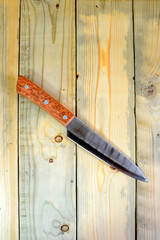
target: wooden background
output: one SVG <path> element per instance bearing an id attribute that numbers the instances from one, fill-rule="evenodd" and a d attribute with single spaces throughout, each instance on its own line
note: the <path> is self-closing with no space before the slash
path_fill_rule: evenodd
<path id="1" fill-rule="evenodd" d="M 0 0 L 0 240 L 58 240 L 62 239 L 97 240 L 160 240 L 160 126 L 160 1 L 155 0 L 28 0 Z M 27 100 L 16 94 L 16 84 L 19 73 L 27 77 L 45 90 L 102 136 L 110 141 L 123 152 L 134 160 L 145 174 L 150 183 L 138 182 L 103 163 L 79 147 L 66 138 L 66 129 L 49 115 Z M 55 141 L 56 135 L 61 135 L 64 140 L 60 143 Z"/>

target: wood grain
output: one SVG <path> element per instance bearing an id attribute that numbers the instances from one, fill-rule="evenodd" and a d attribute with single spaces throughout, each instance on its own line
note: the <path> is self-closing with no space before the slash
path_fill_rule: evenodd
<path id="1" fill-rule="evenodd" d="M 17 107 L 17 100 L 16 85 L 18 74 L 18 43 L 19 21 L 19 0 L 10 1 L 12 0 L 3 1 L 1 0 L 0 3 L 0 240 L 18 240 L 18 170 L 17 165 L 18 161 L 17 146 L 17 132 L 18 128 L 17 123 L 18 116 Z"/>
<path id="2" fill-rule="evenodd" d="M 56 239 L 75 239 L 76 228 L 75 189 L 75 145 L 66 138 L 66 129 L 49 115 L 32 103 L 23 97 L 20 97 L 19 111 L 20 115 L 19 126 L 19 150 L 20 154 L 19 158 L 20 210 L 20 238 L 24 240 L 39 239 L 47 240 Z M 70 111 L 74 112 L 75 92 L 75 22 L 75 8 L 73 0 L 62 1 L 48 0 L 43 1 L 25 0 L 21 0 L 21 25 L 20 48 L 20 73 L 35 83 L 55 98 L 59 102 L 67 107 Z"/>
<path id="3" fill-rule="evenodd" d="M 155 240 L 160 238 L 160 190 L 159 183 L 160 161 L 159 162 L 160 154 L 160 127 L 160 63 L 160 29 L 159 31 L 160 23 L 159 15 L 160 9 L 160 1 L 140 1 L 136 0 L 134 3 L 134 9 L 135 41 L 135 46 L 136 92 L 136 105 L 137 127 L 137 160 L 138 164 L 145 174 L 148 179 L 149 183 L 145 185 L 139 182 L 137 187 L 137 239 L 142 240 Z"/>
<path id="4" fill-rule="evenodd" d="M 31 81 L 23 76 L 19 76 L 17 84 L 17 93 L 20 94 L 28 99 L 44 110 L 61 123 L 65 126 L 67 126 L 70 122 L 70 121 L 76 116 L 72 113 L 61 104 L 52 97 L 42 89 Z"/>
<path id="5" fill-rule="evenodd" d="M 85 122 L 103 137 L 107 139 L 122 151 L 134 160 L 135 145 L 134 102 L 134 84 L 133 77 L 134 73 L 133 54 L 132 4 L 132 1 L 91 1 L 77 0 L 77 66 L 78 70 L 77 89 L 77 107 L 78 117 Z M 130 240 L 135 239 L 135 181 L 93 157 L 84 150 L 78 148 L 78 239 L 86 240 L 91 239 L 103 240 L 106 239 L 117 239 Z"/>

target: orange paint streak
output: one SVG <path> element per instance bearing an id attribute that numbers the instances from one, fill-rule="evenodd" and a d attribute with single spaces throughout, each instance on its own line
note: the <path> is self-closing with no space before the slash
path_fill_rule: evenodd
<path id="1" fill-rule="evenodd" d="M 100 54 L 101 56 L 100 51 L 101 53 L 100 48 L 100 46 L 98 33 L 98 29 L 97 25 L 96 16 L 95 17 L 95 26 L 96 34 L 98 45 L 98 54 L 99 52 L 98 57 L 99 57 L 98 62 L 99 66 L 98 64 L 98 70 L 97 83 L 95 97 L 95 109 L 94 124 L 94 129 L 95 131 L 96 123 L 96 108 L 97 98 L 99 83 L 99 77 L 100 73 L 101 59 Z"/>
<path id="2" fill-rule="evenodd" d="M 110 13 L 110 20 L 109 31 L 108 40 L 106 45 L 106 49 L 102 48 L 100 45 L 99 37 L 98 33 L 98 29 L 96 20 L 96 16 L 95 19 L 95 24 L 96 34 L 98 45 L 98 70 L 97 81 L 95 99 L 95 116 L 94 125 L 96 128 L 96 110 L 98 91 L 100 78 L 100 74 L 102 70 L 102 68 L 106 68 L 108 85 L 108 98 L 109 100 L 107 104 L 108 104 L 109 111 L 108 130 L 108 138 L 110 138 L 110 134 L 111 116 L 111 86 L 110 79 L 111 81 L 110 70 L 110 56 L 111 38 L 111 21 L 112 21 L 111 17 L 112 15 Z M 105 174 L 102 166 L 100 164 L 98 165 L 97 176 L 98 187 L 100 194 L 102 191 L 102 190 L 105 178 Z M 111 211 L 109 211 L 109 229 L 110 238 L 111 240 Z M 109 194 L 109 210 L 111 205 L 110 200 L 110 191 Z M 109 186 L 111 185 L 111 178 Z M 113 173 L 113 175 L 112 177 L 115 175 Z M 107 230 L 108 228 L 108 227 L 106 227 Z M 108 222 L 107 225 L 108 226 Z"/>
<path id="3" fill-rule="evenodd" d="M 96 107 L 97 99 L 99 84 L 100 73 L 102 68 L 105 67 L 106 67 L 107 71 L 108 89 L 109 102 L 107 103 L 109 106 L 109 115 L 108 132 L 108 139 L 110 136 L 110 131 L 111 113 L 111 92 L 110 75 L 110 54 L 111 36 L 111 14 L 110 17 L 110 21 L 109 32 L 109 36 L 106 49 L 105 51 L 100 45 L 98 33 L 97 23 L 96 20 L 96 16 L 95 19 L 95 25 L 96 33 L 98 44 L 98 53 L 99 51 L 98 60 L 98 64 L 99 62 L 98 69 L 97 84 L 96 88 L 95 101 L 95 119 L 94 126 L 96 126 Z"/>
<path id="4" fill-rule="evenodd" d="M 111 240 L 111 188 L 112 190 L 111 184 L 114 177 L 117 173 L 118 172 L 114 172 L 111 177 L 109 181 L 109 192 L 108 196 L 109 202 L 109 230 L 110 228 L 109 233 L 109 237 L 110 235 L 109 239 Z"/>
<path id="5" fill-rule="evenodd" d="M 100 161 L 99 160 L 97 171 L 97 177 L 98 189 L 101 194 L 102 192 L 102 191 L 105 179 L 105 173 L 103 167 L 103 163 Z"/>
<path id="6" fill-rule="evenodd" d="M 106 51 L 107 53 L 107 65 L 106 63 L 107 71 L 108 86 L 109 92 L 108 90 L 109 98 L 109 116 L 108 131 L 108 138 L 110 138 L 110 131 L 111 115 L 111 91 L 110 76 L 110 54 L 111 38 L 111 16 L 113 15 L 110 15 L 110 22 L 109 37 Z"/>
<path id="7" fill-rule="evenodd" d="M 107 71 L 108 86 L 109 102 L 109 116 L 108 131 L 108 137 L 110 140 L 110 131 L 111 115 L 111 91 L 110 76 L 110 54 L 111 38 L 111 19 L 112 21 L 111 16 L 112 16 L 110 13 L 110 23 L 109 36 L 106 50 L 107 54 L 106 53 L 107 61 L 107 65 L 106 63 Z M 111 210 L 109 212 L 109 220 L 110 238 L 111 240 Z M 111 209 L 110 207 L 110 190 L 109 193 L 109 209 Z M 111 186 L 111 182 L 110 180 L 110 184 Z"/>
<path id="8" fill-rule="evenodd" d="M 106 59 L 105 52 L 103 48 L 102 51 L 102 65 L 103 67 L 107 64 Z"/>

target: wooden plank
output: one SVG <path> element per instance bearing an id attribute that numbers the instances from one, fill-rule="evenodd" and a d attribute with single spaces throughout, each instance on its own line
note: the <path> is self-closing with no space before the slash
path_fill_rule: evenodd
<path id="1" fill-rule="evenodd" d="M 133 77 L 134 73 L 133 54 L 132 3 L 132 1 L 93 1 L 77 0 L 77 60 L 79 77 L 77 81 L 77 96 L 78 116 L 104 138 L 108 139 L 123 152 L 134 160 L 135 145 L 134 102 L 134 86 Z M 97 239 L 101 240 L 106 239 L 135 239 L 135 180 L 115 170 L 98 160 L 82 149 L 78 148 L 78 239 Z"/>
<path id="2" fill-rule="evenodd" d="M 26 99 L 20 96 L 20 128 L 19 132 L 20 142 L 20 155 L 19 162 L 20 166 L 19 170 L 20 180 L 20 238 L 24 240 L 29 239 L 62 239 L 62 237 L 66 239 L 75 239 L 76 226 L 75 201 L 75 173 L 74 144 L 66 139 L 66 129 L 48 114 Z M 21 7 L 21 29 L 20 52 L 20 74 L 21 74 L 33 81 L 66 107 L 74 113 L 75 91 L 75 46 L 75 8 L 73 0 L 59 2 L 55 1 L 28 1 L 22 0 Z M 61 142 L 58 141 L 62 138 Z"/>
<path id="3" fill-rule="evenodd" d="M 160 29 L 159 31 L 160 21 L 159 17 L 160 9 L 160 1 L 139 1 L 134 1 L 135 43 L 136 88 L 136 98 L 137 132 L 137 158 L 138 164 L 145 174 L 149 181 L 148 184 L 138 182 L 137 195 L 137 231 L 138 239 L 149 240 L 160 239 L 160 216 L 159 212 L 160 208 L 160 190 L 159 183 L 160 161 L 159 163 L 160 151 L 159 145 L 160 143 L 160 127 L 159 129 L 160 121 L 160 98 L 159 94 L 160 78 L 159 76 L 160 72 Z"/>
<path id="4" fill-rule="evenodd" d="M 0 117 L 0 184 L 0 240 L 13 240 L 18 239 L 18 173 L 17 164 L 18 160 L 17 151 L 17 118 L 18 120 L 17 106 L 18 100 L 17 102 L 16 84 L 18 76 L 18 49 L 19 15 L 19 0 L 10 1 L 12 0 L 3 1 L 1 0 L 0 3 L 0 70 Z"/>

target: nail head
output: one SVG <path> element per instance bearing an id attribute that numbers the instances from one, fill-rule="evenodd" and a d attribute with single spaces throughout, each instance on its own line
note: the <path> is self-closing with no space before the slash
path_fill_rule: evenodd
<path id="1" fill-rule="evenodd" d="M 67 232 L 69 230 L 69 226 L 67 225 L 63 225 L 62 224 L 61 229 L 63 232 Z"/>
<path id="2" fill-rule="evenodd" d="M 55 138 L 55 141 L 58 143 L 62 142 L 63 138 L 61 135 L 57 135 Z"/>

